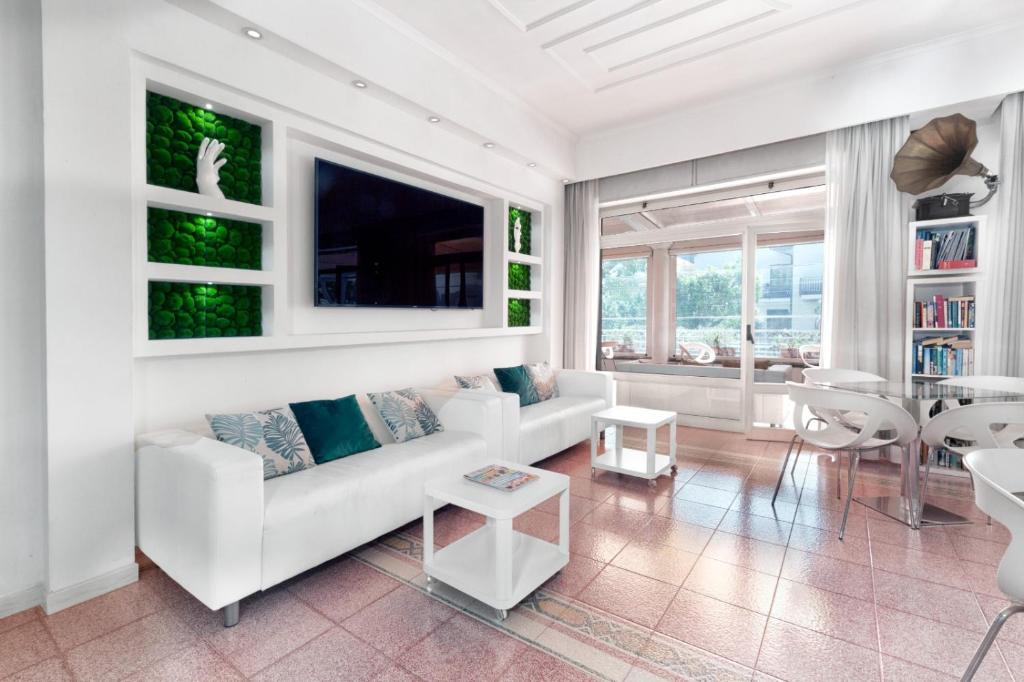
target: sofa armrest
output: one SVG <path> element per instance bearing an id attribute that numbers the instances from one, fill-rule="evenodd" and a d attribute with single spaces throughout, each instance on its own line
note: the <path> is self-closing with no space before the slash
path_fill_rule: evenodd
<path id="1" fill-rule="evenodd" d="M 141 550 L 172 578 L 209 608 L 218 609 L 259 591 L 261 582 L 263 520 L 263 461 L 256 453 L 183 431 L 166 431 L 138 438 L 136 481 L 137 543 Z"/>
<path id="2" fill-rule="evenodd" d="M 557 370 L 556 379 L 560 395 L 597 397 L 605 400 L 607 407 L 612 407 L 615 403 L 615 393 L 614 380 L 611 373 L 606 372 L 579 370 L 570 370 Z"/>
<path id="3" fill-rule="evenodd" d="M 437 416 L 446 430 L 470 432 L 479 435 L 485 440 L 488 458 L 500 459 L 509 457 L 506 429 L 503 421 L 502 402 L 495 393 L 465 390 L 420 390 L 419 392 Z"/>

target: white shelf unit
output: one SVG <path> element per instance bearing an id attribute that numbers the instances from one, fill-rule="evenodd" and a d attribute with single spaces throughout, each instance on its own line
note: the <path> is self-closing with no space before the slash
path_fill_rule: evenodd
<path id="1" fill-rule="evenodd" d="M 508 202 L 505 208 L 506 224 L 509 211 L 514 208 L 529 212 L 531 216 L 531 254 L 518 253 L 507 248 L 507 233 L 503 261 L 502 295 L 503 311 L 503 325 L 508 328 L 521 329 L 542 329 L 541 318 L 543 311 L 542 303 L 545 277 L 544 259 L 539 254 L 543 253 L 544 239 L 544 214 L 540 208 L 516 202 Z M 530 300 L 530 319 L 531 323 L 529 327 L 510 327 L 508 317 L 508 306 L 511 299 Z M 510 289 L 508 275 L 509 265 L 514 263 L 524 265 L 530 268 L 530 290 Z"/>

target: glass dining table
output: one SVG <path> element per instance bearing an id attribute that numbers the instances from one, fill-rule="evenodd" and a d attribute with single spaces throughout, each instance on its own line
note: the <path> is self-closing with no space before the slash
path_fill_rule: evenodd
<path id="1" fill-rule="evenodd" d="M 953 405 L 967 401 L 1013 402 L 1024 400 L 1024 393 L 944 384 L 926 380 L 915 380 L 910 382 L 872 381 L 864 382 L 824 382 L 816 385 L 826 388 L 884 397 L 900 404 L 914 417 L 920 429 L 928 420 L 933 406 L 938 402 L 948 401 Z M 921 441 L 917 438 L 904 453 L 901 464 L 901 494 L 888 496 L 854 497 L 855 501 L 915 529 L 930 525 L 971 524 L 971 520 L 939 506 L 922 502 L 925 496 L 932 457 L 925 457 L 923 483 L 921 476 Z M 921 512 L 912 515 L 911 509 Z"/>

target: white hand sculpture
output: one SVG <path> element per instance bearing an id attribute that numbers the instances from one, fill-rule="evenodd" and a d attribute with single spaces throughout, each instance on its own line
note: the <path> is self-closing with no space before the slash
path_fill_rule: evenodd
<path id="1" fill-rule="evenodd" d="M 514 236 L 514 248 L 516 253 L 521 253 L 521 242 L 522 228 L 521 221 L 520 217 L 516 217 L 513 230 Z"/>
<path id="2" fill-rule="evenodd" d="M 196 162 L 196 178 L 199 194 L 210 196 L 224 199 L 224 195 L 218 185 L 219 181 L 219 169 L 226 163 L 228 159 L 218 159 L 219 154 L 224 150 L 225 145 L 217 140 L 204 137 L 199 149 Z"/>

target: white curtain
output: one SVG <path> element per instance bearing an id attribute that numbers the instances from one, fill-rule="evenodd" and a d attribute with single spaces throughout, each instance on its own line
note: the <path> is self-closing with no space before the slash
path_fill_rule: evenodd
<path id="1" fill-rule="evenodd" d="M 598 201 L 598 181 L 590 180 L 566 186 L 564 223 L 565 237 L 564 244 L 565 260 L 563 367 L 570 369 L 595 369 L 598 345 L 600 262 L 600 227 Z"/>
<path id="2" fill-rule="evenodd" d="M 871 372 L 896 381 L 903 380 L 905 314 L 905 266 L 907 257 L 909 201 L 903 197 L 889 177 L 894 156 L 907 139 L 909 128 L 906 116 L 828 132 L 826 136 L 826 278 L 823 329 L 823 356 L 830 366 Z"/>
<path id="3" fill-rule="evenodd" d="M 1001 179 L 1001 185 L 994 201 L 998 201 L 998 207 L 987 223 L 987 230 L 979 235 L 980 265 L 986 281 L 978 301 L 978 374 L 1010 376 L 1024 376 L 1024 256 L 1024 92 L 1006 96 L 1001 105 L 1001 149 L 999 165 L 995 171 Z"/>

